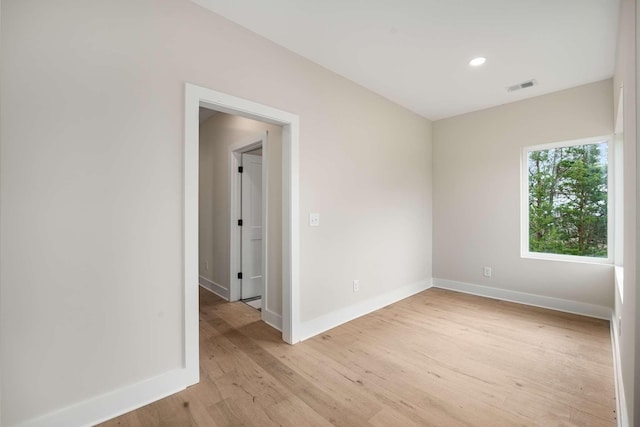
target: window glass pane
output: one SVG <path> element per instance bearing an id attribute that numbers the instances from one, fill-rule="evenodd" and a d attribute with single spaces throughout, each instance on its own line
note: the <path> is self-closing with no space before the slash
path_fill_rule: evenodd
<path id="1" fill-rule="evenodd" d="M 529 251 L 533 252 L 607 258 L 608 254 L 607 241 L 608 160 L 607 143 L 602 143 L 563 147 L 529 152 L 528 157 L 529 199 Z"/>

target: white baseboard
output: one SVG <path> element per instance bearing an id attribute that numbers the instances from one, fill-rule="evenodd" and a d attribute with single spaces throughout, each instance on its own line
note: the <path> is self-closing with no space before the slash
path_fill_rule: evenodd
<path id="1" fill-rule="evenodd" d="M 317 318 L 301 323 L 299 335 L 301 341 L 309 338 L 374 311 L 430 288 L 432 286 L 431 279 L 423 279 L 425 280 L 408 285 L 344 308 L 321 316 Z"/>
<path id="2" fill-rule="evenodd" d="M 203 277 L 204 276 L 199 276 L 199 285 L 208 290 L 226 300 L 229 301 L 230 295 L 229 289 L 226 288 L 210 280 Z"/>
<path id="3" fill-rule="evenodd" d="M 554 310 L 608 320 L 609 320 L 611 315 L 611 308 L 593 304 L 550 297 L 503 289 L 449 280 L 433 278 L 433 286 L 439 288 L 486 297 Z"/>
<path id="4" fill-rule="evenodd" d="M 282 316 L 264 307 L 264 299 L 263 301 L 262 316 L 262 320 L 277 330 L 282 331 Z"/>
<path id="5" fill-rule="evenodd" d="M 621 369 L 621 365 L 619 341 L 619 333 L 617 316 L 614 311 L 612 311 L 610 321 L 611 339 L 613 355 L 614 378 L 615 382 L 616 401 L 617 427 L 629 427 L 629 418 L 627 410 L 624 386 Z"/>
<path id="6" fill-rule="evenodd" d="M 108 420 L 151 403 L 185 389 L 189 384 L 186 369 L 178 369 L 150 379 L 115 390 L 86 400 L 73 405 L 42 416 L 19 423 L 14 427 L 57 427 L 80 426 L 91 426 Z"/>

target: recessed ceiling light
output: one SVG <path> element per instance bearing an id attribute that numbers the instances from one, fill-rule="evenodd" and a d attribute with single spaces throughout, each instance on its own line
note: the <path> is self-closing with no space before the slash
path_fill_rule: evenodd
<path id="1" fill-rule="evenodd" d="M 472 59 L 469 63 L 470 66 L 472 66 L 476 67 L 482 65 L 486 62 L 486 58 L 482 57 L 479 57 Z"/>

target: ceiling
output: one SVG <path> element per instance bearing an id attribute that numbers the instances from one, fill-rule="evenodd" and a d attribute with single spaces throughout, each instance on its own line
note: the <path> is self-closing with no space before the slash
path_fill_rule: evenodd
<path id="1" fill-rule="evenodd" d="M 427 118 L 435 120 L 605 79 L 613 76 L 620 0 L 232 0 L 192 0 L 198 4 Z M 507 93 L 506 87 L 536 78 L 538 86 Z M 476 56 L 487 57 L 486 64 L 475 69 L 467 63 Z"/>

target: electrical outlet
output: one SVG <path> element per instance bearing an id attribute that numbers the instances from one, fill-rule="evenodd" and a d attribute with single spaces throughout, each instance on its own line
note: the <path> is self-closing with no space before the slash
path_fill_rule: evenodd
<path id="1" fill-rule="evenodd" d="M 319 226 L 320 224 L 320 214 L 318 213 L 310 213 L 309 218 L 309 226 Z"/>
<path id="2" fill-rule="evenodd" d="M 487 266 L 486 265 L 483 269 L 483 273 L 484 277 L 491 277 L 492 275 L 492 268 Z"/>
<path id="3" fill-rule="evenodd" d="M 358 292 L 359 290 L 359 280 L 354 280 L 353 283 L 353 292 Z"/>

